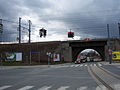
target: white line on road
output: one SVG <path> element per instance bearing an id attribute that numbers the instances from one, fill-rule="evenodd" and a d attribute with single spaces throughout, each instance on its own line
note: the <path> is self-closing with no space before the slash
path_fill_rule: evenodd
<path id="1" fill-rule="evenodd" d="M 93 65 L 96 66 L 96 64 Z"/>
<path id="2" fill-rule="evenodd" d="M 16 90 L 27 90 L 33 88 L 35 86 L 26 86 L 24 87 Z"/>
<path id="3" fill-rule="evenodd" d="M 91 63 L 90 66 L 93 66 Z"/>
<path id="4" fill-rule="evenodd" d="M 99 66 L 102 66 L 102 64 L 98 63 Z"/>
<path id="5" fill-rule="evenodd" d="M 74 67 L 76 65 L 72 65 L 69 67 Z"/>
<path id="6" fill-rule="evenodd" d="M 4 86 L 0 87 L 0 90 L 6 89 L 13 86 L 9 85 L 6 85 L 8 86 Z"/>
<path id="7" fill-rule="evenodd" d="M 87 66 L 87 64 L 84 65 Z"/>
<path id="8" fill-rule="evenodd" d="M 80 65 L 75 65 L 75 67 L 78 67 Z"/>
<path id="9" fill-rule="evenodd" d="M 84 86 L 77 89 L 78 90 L 86 90 L 88 88 Z"/>
<path id="10" fill-rule="evenodd" d="M 108 90 L 104 85 L 100 85 L 96 87 L 96 90 Z"/>
<path id="11" fill-rule="evenodd" d="M 84 65 L 82 64 L 79 66 L 82 67 Z"/>
<path id="12" fill-rule="evenodd" d="M 51 88 L 53 86 L 44 86 L 44 87 L 37 89 L 40 90 L 47 90 Z"/>
<path id="13" fill-rule="evenodd" d="M 65 90 L 70 87 L 68 86 L 62 86 L 56 90 Z"/>

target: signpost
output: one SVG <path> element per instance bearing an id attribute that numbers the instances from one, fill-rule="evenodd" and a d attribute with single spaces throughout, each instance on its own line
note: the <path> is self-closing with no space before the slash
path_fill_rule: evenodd
<path id="1" fill-rule="evenodd" d="M 48 65 L 49 67 L 50 63 L 51 52 L 47 52 L 48 58 Z"/>

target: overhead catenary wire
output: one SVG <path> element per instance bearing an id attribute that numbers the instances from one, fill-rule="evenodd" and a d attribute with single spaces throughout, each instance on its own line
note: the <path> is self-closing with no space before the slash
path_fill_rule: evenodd
<path id="1" fill-rule="evenodd" d="M 92 23 L 98 23 L 96 20 L 96 18 L 83 18 L 81 21 L 81 18 L 73 17 L 58 17 L 58 19 L 55 18 L 57 17 L 54 18 L 53 16 L 49 16 L 48 18 L 48 22 L 50 20 L 49 17 L 53 19 L 54 22 L 54 19 L 59 21 L 59 20 L 63 20 L 68 19 L 68 21 L 72 22 L 71 23 L 75 22 L 78 23 L 76 22 L 80 23 L 78 22 L 82 23 L 86 23 L 85 22 L 89 24 L 89 22 Z M 105 25 L 99 26 L 93 26 L 89 27 L 89 25 L 87 28 L 87 25 L 83 27 L 75 27 L 77 26 L 73 27 L 75 26 L 70 27 L 71 29 L 76 31 L 77 30 L 84 31 L 85 30 L 89 31 L 92 30 L 93 31 L 94 29 L 94 32 L 100 31 L 104 31 L 106 29 Z M 28 24 L 21 23 L 22 27 L 22 30 L 28 30 Z M 38 25 L 34 25 L 34 24 L 30 27 L 34 30 L 33 31 L 37 28 L 42 28 L 42 26 Z M 3 19 L 3 21 L 11 23 L 18 24 L 18 22 L 7 20 Z M 113 16 L 115 15 L 106 15 L 112 17 L 114 18 L 112 19 L 117 18 Z M 48 27 L 47 29 L 51 29 L 49 30 L 54 29 L 52 27 Z M 63 28 L 61 29 L 67 30 L 70 28 L 68 27 L 69 28 L 65 27 L 67 28 Z M 97 19 L 104 18 L 102 17 L 97 17 Z M 58 28 L 54 28 L 55 29 L 53 30 L 58 30 Z M 26 32 L 28 31 L 24 31 L 22 32 Z M 114 23 L 113 21 L 111 24 Z M 44 19 L 43 20 L 44 22 Z"/>

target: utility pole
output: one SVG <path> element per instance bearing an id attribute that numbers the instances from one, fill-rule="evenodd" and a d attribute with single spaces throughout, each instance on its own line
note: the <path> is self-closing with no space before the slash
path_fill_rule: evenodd
<path id="1" fill-rule="evenodd" d="M 0 19 L 0 33 L 3 33 L 3 28 L 2 19 Z"/>
<path id="2" fill-rule="evenodd" d="M 118 27 L 119 33 L 119 40 L 120 38 L 120 23 L 118 23 Z"/>
<path id="3" fill-rule="evenodd" d="M 108 36 L 108 48 L 109 60 L 109 64 L 113 63 L 112 62 L 112 50 L 110 42 L 110 35 L 109 28 L 109 24 L 107 24 L 107 28 Z"/>
<path id="4" fill-rule="evenodd" d="M 19 43 L 21 43 L 21 18 L 19 18 Z"/>
<path id="5" fill-rule="evenodd" d="M 31 21 L 29 19 L 29 30 L 28 28 L 29 34 L 29 43 L 31 43 Z"/>
<path id="6" fill-rule="evenodd" d="M 29 29 L 28 27 L 29 35 L 29 41 L 28 42 L 30 46 L 30 55 L 29 57 L 30 61 L 30 66 L 32 64 L 31 53 L 32 53 L 31 49 L 31 45 L 30 45 L 31 41 L 31 21 L 29 19 Z"/>

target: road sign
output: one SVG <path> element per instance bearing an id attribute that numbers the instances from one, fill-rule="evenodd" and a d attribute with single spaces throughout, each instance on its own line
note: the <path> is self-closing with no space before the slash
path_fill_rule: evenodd
<path id="1" fill-rule="evenodd" d="M 41 52 L 36 51 L 32 51 L 31 54 L 37 54 Z"/>
<path id="2" fill-rule="evenodd" d="M 113 51 L 112 54 L 113 57 L 111 58 L 114 60 L 120 60 L 120 51 Z"/>

